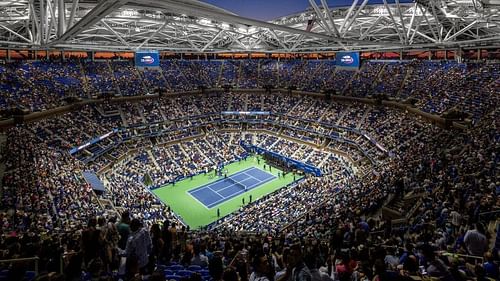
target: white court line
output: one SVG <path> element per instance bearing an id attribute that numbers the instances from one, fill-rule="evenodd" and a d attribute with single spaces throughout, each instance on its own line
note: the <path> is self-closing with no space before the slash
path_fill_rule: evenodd
<path id="1" fill-rule="evenodd" d="M 212 208 L 214 206 L 213 204 L 221 201 L 226 199 L 226 198 L 222 196 L 209 187 L 211 186 L 210 185 L 214 184 L 215 182 L 204 186 L 194 191 L 188 190 L 190 191 L 184 191 L 200 203 L 208 210 Z M 205 189 L 206 188 L 208 188 L 209 189 L 218 196 L 222 198 L 210 204 L 206 205 L 202 202 L 195 196 L 193 194 L 199 191 L 201 191 Z M 212 207 L 208 207 L 211 206 L 213 206 Z"/>
<path id="2" fill-rule="evenodd" d="M 235 183 L 231 183 L 231 184 L 222 189 L 216 192 L 222 197 L 225 197 L 217 192 L 225 190 L 235 185 L 237 184 Z"/>
<path id="3" fill-rule="evenodd" d="M 211 188 L 212 187 L 207 186 L 206 188 L 210 189 L 211 191 L 215 193 L 221 197 L 224 197 L 222 196 L 219 194 L 217 194 L 219 193 Z"/>
<path id="4" fill-rule="evenodd" d="M 206 204 L 202 202 L 196 197 L 191 193 L 188 191 L 186 191 L 184 192 L 188 194 L 202 205 L 208 210 L 211 208 L 207 207 L 207 205 L 204 205 Z"/>
<path id="5" fill-rule="evenodd" d="M 214 184 L 219 183 L 219 180 L 206 185 L 192 192 L 186 191 L 206 208 L 209 209 L 215 207 L 219 203 L 226 200 L 226 199 L 234 197 L 251 189 L 255 187 L 271 180 L 272 179 L 276 178 L 274 175 L 270 174 L 272 176 L 265 180 L 261 180 L 247 173 L 248 170 L 257 169 L 254 167 L 252 167 L 239 172 L 239 173 L 230 176 L 230 179 L 236 183 L 229 184 L 228 186 L 217 191 L 214 190 L 210 187 Z M 191 194 L 202 190 L 205 188 L 207 188 L 214 193 L 218 195 L 218 196 L 222 198 L 210 204 L 206 205 L 196 198 L 193 194 Z M 231 177 L 239 174 L 243 174 L 247 176 L 247 178 L 253 178 L 259 182 L 249 186 L 248 186 L 232 178 Z M 246 187 L 246 189 L 232 194 L 226 197 L 218 192 L 220 192 L 238 184 Z M 269 173 L 264 171 L 267 175 Z"/>
<path id="6" fill-rule="evenodd" d="M 253 178 L 259 181 L 259 182 L 262 181 L 257 178 L 251 175 L 246 173 L 247 172 L 242 172 L 249 177 Z"/>
<path id="7" fill-rule="evenodd" d="M 205 186 L 204 187 L 194 191 L 189 192 L 192 193 L 190 194 L 196 193 L 200 191 L 202 191 L 206 188 L 207 188 L 214 193 L 216 193 L 216 194 L 220 196 L 218 197 L 224 197 L 219 195 L 221 194 L 219 194 L 214 190 L 209 186 L 211 185 L 207 185 Z"/>
<path id="8" fill-rule="evenodd" d="M 224 198 L 219 200 L 218 200 L 210 204 L 209 206 L 213 206 L 209 208 L 211 208 L 215 206 L 220 202 L 225 200 L 231 197 L 234 197 L 240 194 L 242 192 L 236 192 L 238 193 L 234 193 L 227 197 L 224 197 L 221 195 L 220 194 L 218 195 Z"/>
<path id="9" fill-rule="evenodd" d="M 264 179 L 266 180 L 261 180 L 251 175 L 246 173 L 247 172 L 242 172 L 248 176 L 257 180 L 260 182 L 266 182 L 270 180 L 268 179 L 273 179 L 277 177 L 271 174 L 271 177 Z"/>

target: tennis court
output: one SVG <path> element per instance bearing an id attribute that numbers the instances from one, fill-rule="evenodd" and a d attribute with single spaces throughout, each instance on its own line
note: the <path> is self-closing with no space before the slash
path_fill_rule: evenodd
<path id="1" fill-rule="evenodd" d="M 190 195 L 195 198 L 207 208 L 211 208 L 232 198 L 255 188 L 276 178 L 277 177 L 258 168 L 252 167 L 234 174 L 226 178 L 223 178 L 216 181 L 188 191 Z"/>

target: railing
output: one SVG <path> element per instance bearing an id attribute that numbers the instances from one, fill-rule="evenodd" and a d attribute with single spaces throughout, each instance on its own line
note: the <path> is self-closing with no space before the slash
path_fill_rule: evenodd
<path id="1" fill-rule="evenodd" d="M 485 217 L 488 219 L 486 220 L 492 220 L 492 218 L 499 218 L 500 216 L 500 210 L 495 210 L 497 211 L 491 211 L 487 212 L 479 213 L 479 218 L 480 220 Z"/>
<path id="2" fill-rule="evenodd" d="M 59 266 L 60 266 L 59 270 L 61 274 L 64 274 L 64 270 L 66 263 L 67 265 L 66 259 L 67 259 L 79 253 L 77 252 L 71 251 L 73 252 L 67 252 L 61 255 L 60 258 L 60 262 Z"/>
<path id="3" fill-rule="evenodd" d="M 38 275 L 39 267 L 39 258 L 35 256 L 36 257 L 22 258 L 12 259 L 0 260 L 0 265 L 3 264 L 13 263 L 28 262 L 34 261 L 35 267 L 34 269 L 35 275 Z"/>
<path id="4" fill-rule="evenodd" d="M 469 259 L 473 259 L 474 260 L 476 265 L 479 263 L 477 263 L 479 260 L 482 265 L 484 262 L 484 258 L 479 256 L 467 255 L 463 254 L 459 254 L 447 252 L 442 251 L 444 252 L 436 252 L 440 255 L 445 256 L 457 257 L 461 257 Z"/>

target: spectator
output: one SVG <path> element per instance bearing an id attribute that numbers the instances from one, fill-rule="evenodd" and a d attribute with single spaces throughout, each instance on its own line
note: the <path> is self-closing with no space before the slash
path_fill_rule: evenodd
<path id="1" fill-rule="evenodd" d="M 464 237 L 464 242 L 470 255 L 482 257 L 487 249 L 487 243 L 488 243 L 487 239 L 485 235 L 478 230 L 483 228 L 477 223 L 473 226 L 471 225 L 470 229 L 467 231 Z"/>
<path id="2" fill-rule="evenodd" d="M 142 274 L 147 273 L 147 267 L 149 260 L 149 256 L 151 252 L 152 248 L 151 238 L 148 231 L 144 228 L 141 222 L 137 219 L 133 219 L 130 224 L 130 230 L 131 232 L 128 238 L 125 250 L 125 254 L 128 260 L 133 260 L 130 262 L 132 269 L 135 268 L 136 263 L 139 270 Z"/>

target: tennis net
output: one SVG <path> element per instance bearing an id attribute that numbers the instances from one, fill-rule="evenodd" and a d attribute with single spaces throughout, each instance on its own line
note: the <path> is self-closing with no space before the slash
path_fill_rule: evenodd
<path id="1" fill-rule="evenodd" d="M 246 190 L 247 188 L 246 186 L 235 180 L 231 177 L 226 178 L 228 179 L 243 190 Z"/>

